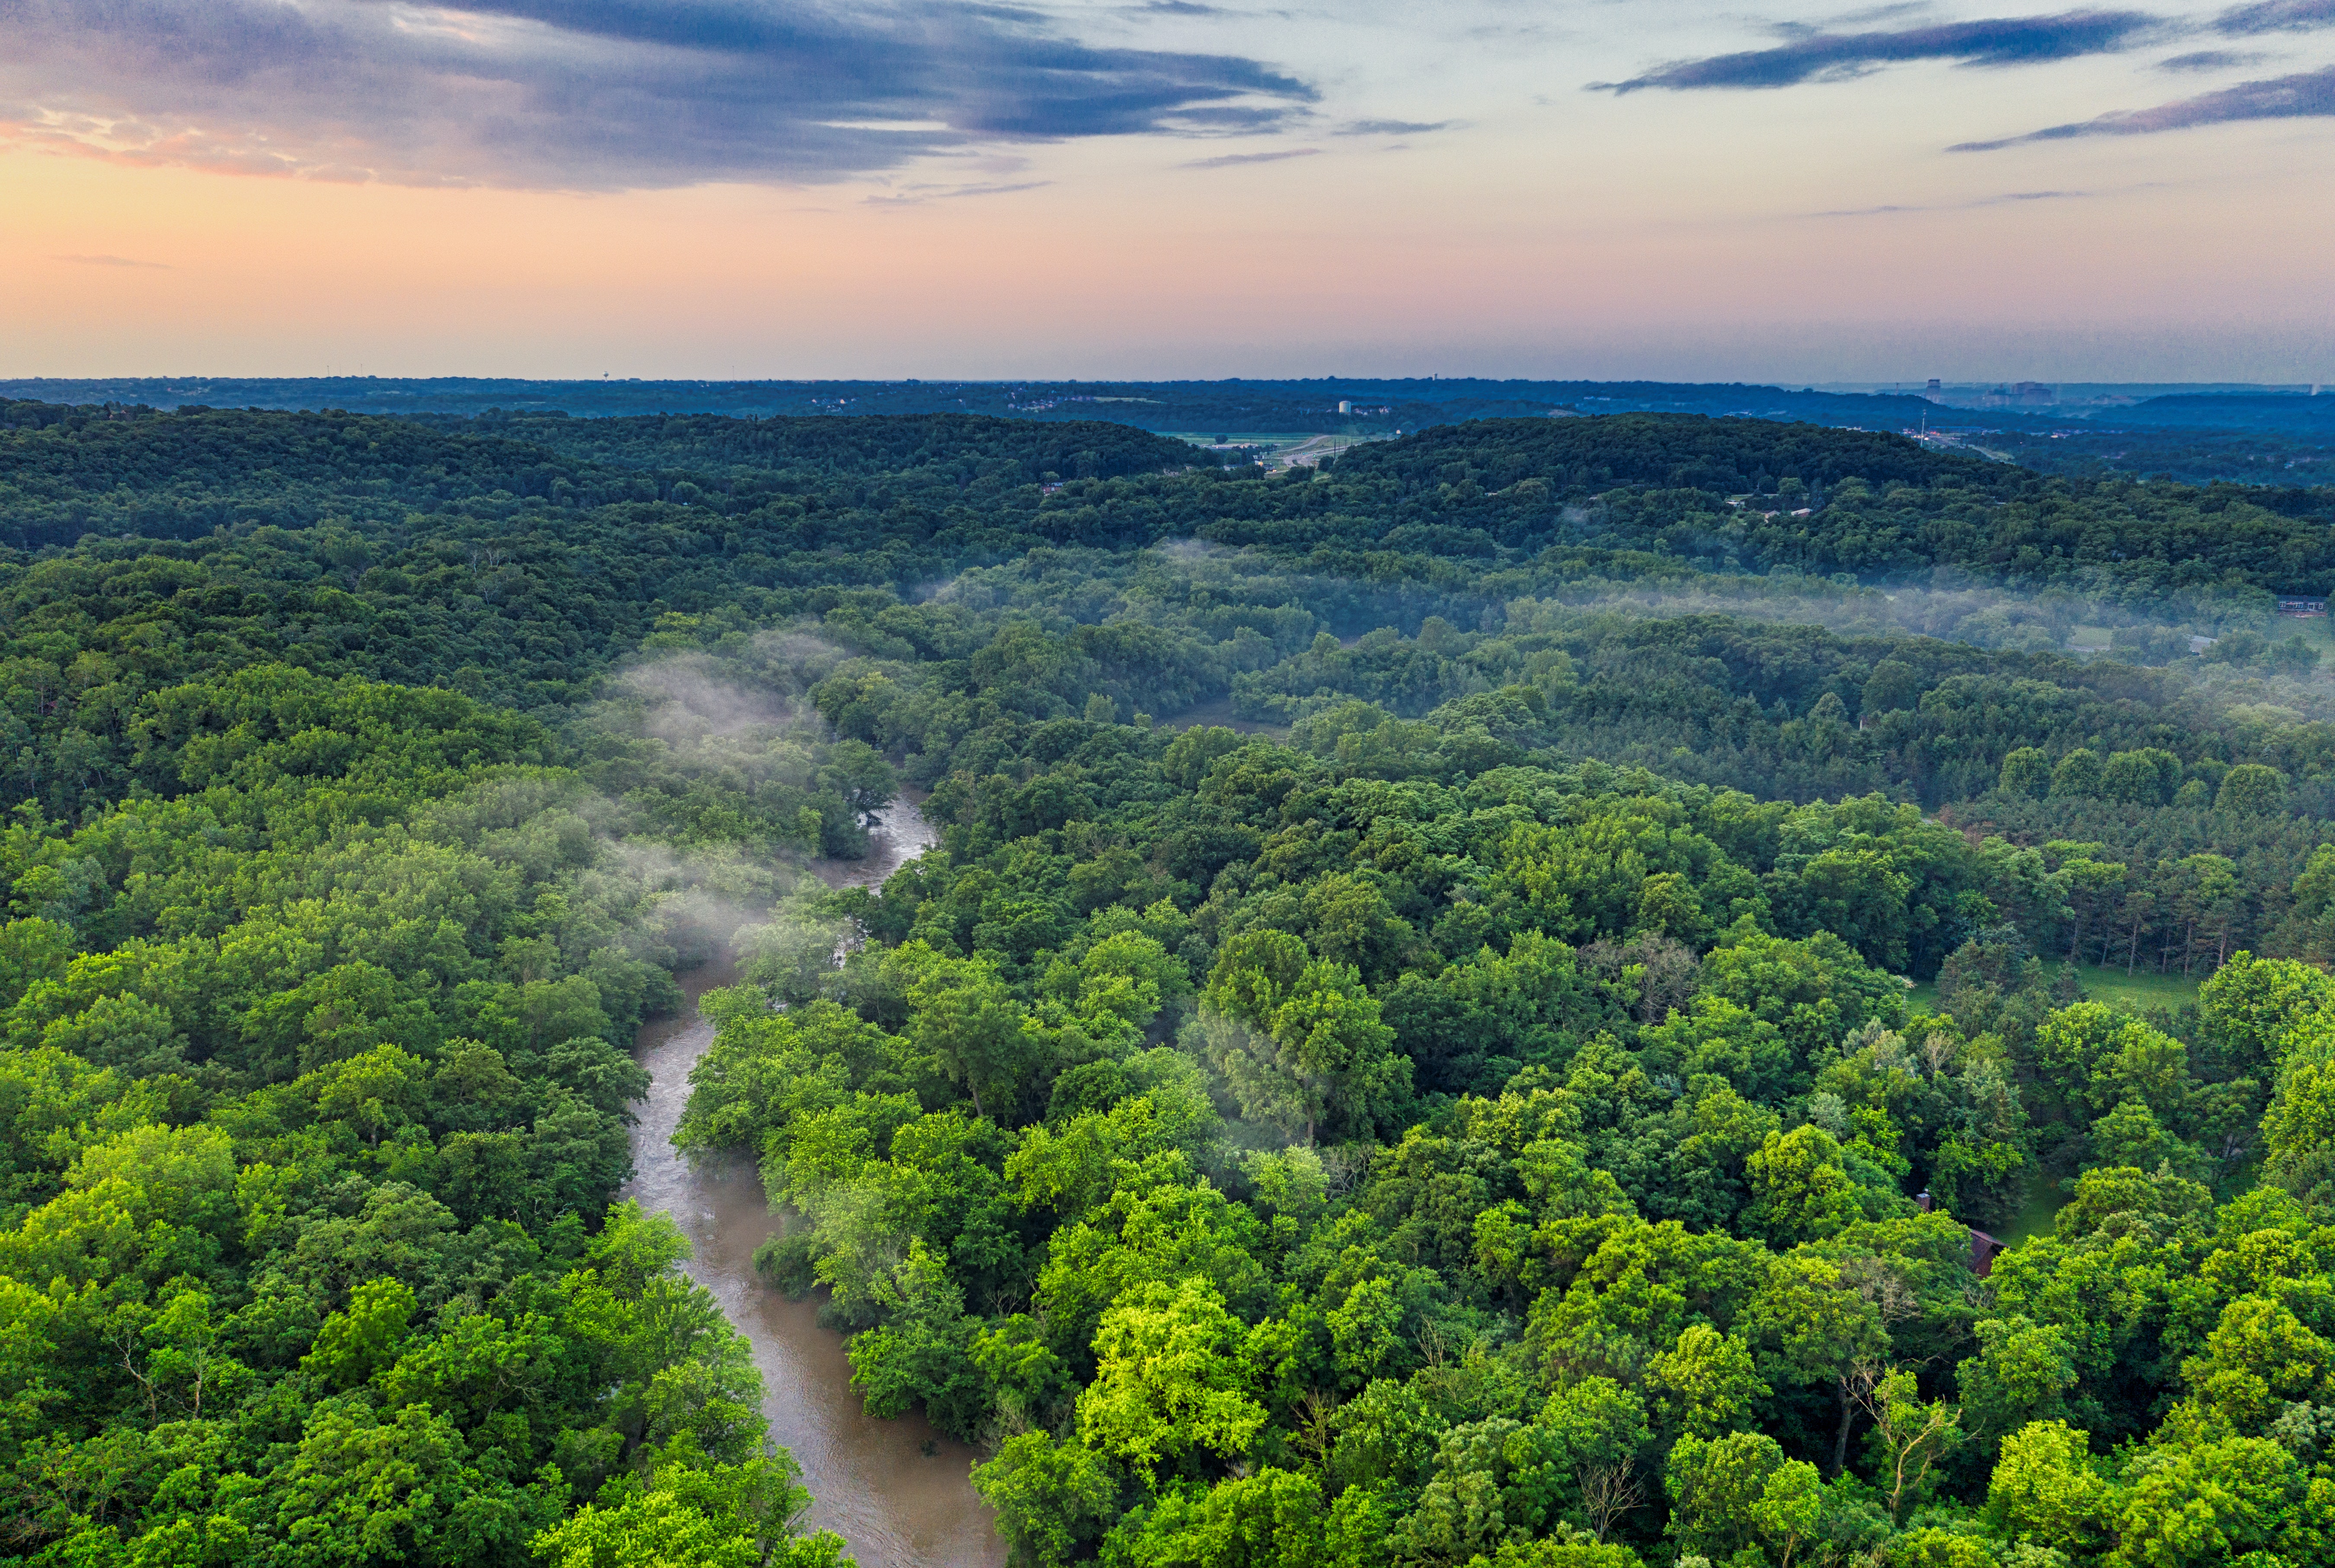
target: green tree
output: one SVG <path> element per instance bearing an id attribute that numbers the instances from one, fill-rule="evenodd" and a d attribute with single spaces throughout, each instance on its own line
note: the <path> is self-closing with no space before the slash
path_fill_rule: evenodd
<path id="1" fill-rule="evenodd" d="M 2113 1486 L 2088 1454 L 2088 1434 L 2058 1420 L 2026 1424 L 2005 1438 L 1988 1485 L 1987 1511 L 1991 1521 L 2008 1536 L 2082 1559 L 2107 1543 L 2118 1505 Z"/>
<path id="2" fill-rule="evenodd" d="M 1221 950 L 1205 996 L 1197 1038 L 1210 1061 L 1223 1073 L 1244 1113 L 1311 1144 L 1321 1128 L 1342 1137 L 1367 1131 L 1396 1107 L 1409 1088 L 1409 1060 L 1392 1050 L 1393 1031 L 1381 1021 L 1380 1007 L 1352 967 L 1309 958 L 1296 938 L 1264 929 L 1228 940 Z"/>
<path id="3" fill-rule="evenodd" d="M 383 1278 L 356 1286 L 346 1310 L 326 1319 L 304 1365 L 330 1386 L 344 1389 L 358 1387 L 394 1362 L 408 1333 L 416 1302 L 413 1291 L 401 1281 Z"/>
<path id="4" fill-rule="evenodd" d="M 1861 713 L 1875 715 L 1908 709 L 1916 705 L 1922 688 L 1921 675 L 1911 665 L 1900 660 L 1884 659 L 1875 663 L 1864 689 L 1861 700 Z"/>
<path id="5" fill-rule="evenodd" d="M 945 958 L 921 941 L 908 943 L 887 956 L 886 968 L 899 977 L 910 1011 L 907 1036 L 914 1047 L 937 1061 L 950 1080 L 966 1090 L 976 1113 L 1010 1124 L 1016 1119 L 1022 1096 L 1033 1083 L 1041 1066 L 1039 1047 L 1027 1026 L 1027 1014 L 987 961 Z"/>
<path id="6" fill-rule="evenodd" d="M 1669 1529 L 1684 1550 L 1723 1563 L 1751 1544 L 1762 1523 L 1759 1511 L 1768 1483 L 1787 1464 L 1781 1447 L 1765 1433 L 1738 1432 L 1709 1441 L 1691 1437 L 1682 1438 L 1671 1448 L 1664 1483 L 1672 1506 Z"/>
<path id="7" fill-rule="evenodd" d="M 1265 1422 L 1265 1412 L 1249 1392 L 1250 1374 L 1239 1350 L 1242 1329 L 1206 1282 L 1187 1278 L 1179 1285 L 1144 1285 L 1104 1312 L 1094 1340 L 1098 1372 L 1076 1401 L 1079 1437 L 1100 1451 L 1147 1470 L 1175 1464 L 1201 1450 L 1229 1459 L 1243 1455 Z"/>
<path id="8" fill-rule="evenodd" d="M 1663 1425 L 1688 1437 L 1708 1440 L 1744 1427 L 1758 1402 L 1772 1391 L 1758 1375 L 1750 1350 L 1739 1338 L 1723 1335 L 1708 1323 L 1694 1323 L 1681 1331 L 1674 1350 L 1656 1355 L 1648 1365 L 1648 1384 L 1656 1395 Z"/>
<path id="9" fill-rule="evenodd" d="M 2214 810 L 2237 815 L 2269 815 L 2284 809 L 2287 779 L 2280 770 L 2262 764 L 2245 763 L 2232 768 L 2224 777 L 2214 801 Z"/>
<path id="10" fill-rule="evenodd" d="M 2030 1423 L 2058 1421 L 2064 1413 L 2066 1398 L 2078 1384 L 2073 1339 L 2062 1325 L 2040 1322 L 2023 1317 L 1981 1319 L 1974 1327 L 1981 1353 L 1958 1364 L 1955 1382 L 1972 1437 L 1991 1445 Z"/>
<path id="11" fill-rule="evenodd" d="M 2049 791 L 2053 799 L 2093 798 L 2100 795 L 2103 782 L 2104 766 L 2098 754 L 2087 748 L 2078 748 L 2065 754 L 2052 770 Z"/>
<path id="12" fill-rule="evenodd" d="M 2316 1203 L 2335 1195 L 2335 1054 L 2316 1044 L 2293 1055 L 2280 1072 L 2276 1092 L 2262 1122 L 2265 1148 L 2265 1176 L 2291 1193 Z"/>
<path id="13" fill-rule="evenodd" d="M 790 1458 L 782 1454 L 734 1465 L 710 1464 L 683 1445 L 664 1456 L 646 1477 L 625 1475 L 605 1486 L 596 1500 L 534 1538 L 532 1553 L 554 1568 L 849 1568 L 843 1540 L 831 1532 L 804 1533 L 799 1519 L 809 1500 Z"/>
<path id="14" fill-rule="evenodd" d="M 1828 1237 L 1861 1215 L 1855 1187 L 1842 1166 L 1840 1147 L 1831 1136 L 1815 1125 L 1804 1125 L 1787 1134 L 1768 1133 L 1761 1147 L 1748 1157 L 1745 1167 L 1751 1195 L 1744 1224 L 1779 1248 Z"/>
<path id="15" fill-rule="evenodd" d="M 1898 1367 L 1886 1371 L 1865 1389 L 1863 1402 L 1874 1424 L 1868 1440 L 1875 1482 L 1892 1522 L 1902 1519 L 1907 1509 L 1924 1500 L 1935 1483 L 1937 1467 L 1962 1441 L 1960 1409 L 1950 1402 L 1922 1399 L 1914 1373 Z"/>
<path id="16" fill-rule="evenodd" d="M 1768 1364 L 1764 1370 L 1770 1379 L 1827 1386 L 1840 1414 L 1831 1462 L 1835 1475 L 1844 1470 L 1855 1413 L 1860 1370 L 1884 1360 L 1891 1345 L 1878 1309 L 1834 1261 L 1798 1253 L 1776 1261 L 1764 1285 L 1752 1299 L 1743 1317 L 1748 1338 L 1767 1349 Z"/>
<path id="17" fill-rule="evenodd" d="M 2003 795 L 2015 799 L 2041 799 L 2050 789 L 2051 770 L 2048 754 L 2035 747 L 2019 747 L 2007 753 L 2002 763 L 1998 786 Z"/>
<path id="18" fill-rule="evenodd" d="M 2168 803 L 2182 782 L 2182 769 L 2177 757 L 2159 747 L 2114 752 L 2107 758 L 2102 771 L 2100 792 L 2105 799 L 2144 807 L 2159 807 Z"/>
<path id="19" fill-rule="evenodd" d="M 1016 1563 L 1031 1568 L 1055 1568 L 1076 1559 L 1114 1517 L 1118 1486 L 1103 1459 L 1077 1438 L 1059 1440 L 1047 1432 L 1034 1430 L 1006 1438 L 993 1457 L 973 1468 L 973 1484 L 993 1511 Z"/>

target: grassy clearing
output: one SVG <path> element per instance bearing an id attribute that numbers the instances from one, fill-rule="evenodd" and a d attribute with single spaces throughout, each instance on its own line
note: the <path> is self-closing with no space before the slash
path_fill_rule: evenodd
<path id="1" fill-rule="evenodd" d="M 2155 1006 L 2175 1011 L 2196 1002 L 2200 982 L 2196 978 L 2185 979 L 2176 973 L 2160 975 L 2147 969 L 2136 970 L 2129 977 L 2121 966 L 2101 967 L 2079 964 L 2078 973 L 2083 986 L 2094 1000 L 2131 1011 L 2144 1011 Z"/>
<path id="2" fill-rule="evenodd" d="M 2143 968 L 2127 976 L 2121 966 L 2078 965 L 2076 970 L 2081 985 L 2091 999 L 2125 1011 L 2142 1013 L 2156 1006 L 2175 1011 L 2196 1001 L 2200 982 L 2197 978 L 2185 979 L 2176 973 L 2161 975 Z M 1908 992 L 1909 1005 L 1914 1013 L 1940 1011 L 1936 982 L 1927 982 L 1915 984 Z M 2057 972 L 2049 965 L 2046 973 Z"/>
<path id="3" fill-rule="evenodd" d="M 1161 728 L 1177 731 L 1201 726 L 1220 726 L 1229 728 L 1240 733 L 1262 736 L 1274 740 L 1285 740 L 1291 731 L 1289 727 L 1239 717 L 1235 715 L 1230 696 L 1226 695 L 1172 714 L 1159 717 L 1156 721 Z"/>
<path id="4" fill-rule="evenodd" d="M 1994 1234 L 1998 1240 L 2013 1246 L 2038 1234 L 2049 1234 L 2059 1209 L 2069 1201 L 2069 1195 L 2061 1187 L 2059 1180 L 2039 1169 L 2030 1174 L 2024 1203 L 2017 1214 Z"/>
<path id="5" fill-rule="evenodd" d="M 2320 651 L 2324 669 L 2329 655 L 2335 654 L 2335 618 L 2321 616 L 2281 616 L 2270 633 L 2273 641 L 2283 641 L 2291 636 L 2301 635 L 2306 643 Z"/>

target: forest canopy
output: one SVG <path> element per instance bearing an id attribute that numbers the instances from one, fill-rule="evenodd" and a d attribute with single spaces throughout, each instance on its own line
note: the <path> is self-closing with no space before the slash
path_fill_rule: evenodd
<path id="1" fill-rule="evenodd" d="M 758 1262 L 770 1289 L 818 1292 L 875 1415 L 918 1409 L 981 1453 L 974 1476 L 1018 1563 L 1241 1568 L 2335 1563 L 2335 708 L 2323 628 L 2275 612 L 2335 582 L 2329 492 L 2046 476 L 1865 431 L 1673 414 L 1470 421 L 1271 474 L 1126 426 L 978 418 L 452 420 L 0 403 L 0 866 L 10 896 L 0 934 L 0 1553 L 44 1563 L 576 1563 L 831 1564 L 742 1339 L 686 1273 L 672 1221 L 625 1202 L 637 1026 L 680 1002 L 673 974 L 732 946 L 678 1143 L 753 1158 L 785 1224 Z M 911 790 L 940 841 L 877 887 L 832 892 L 804 868 L 866 854 L 871 820 Z"/>

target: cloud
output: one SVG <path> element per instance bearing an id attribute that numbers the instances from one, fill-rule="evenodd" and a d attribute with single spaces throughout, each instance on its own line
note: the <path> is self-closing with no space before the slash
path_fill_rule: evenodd
<path id="1" fill-rule="evenodd" d="M 2260 53 L 2214 50 L 2204 50 L 2169 57 L 2157 63 L 2156 70 L 2180 73 L 2195 73 L 2224 69 L 2257 63 L 2264 57 Z"/>
<path id="2" fill-rule="evenodd" d="M 2214 22 L 2214 30 L 2229 36 L 2249 36 L 2276 32 L 2304 31 L 2335 25 L 2335 0 L 2260 0 L 2227 9 Z"/>
<path id="3" fill-rule="evenodd" d="M 1590 88 L 1621 94 L 1652 88 L 1674 90 L 1779 88 L 1812 81 L 1833 81 L 1860 75 L 1888 63 L 1945 59 L 1972 66 L 2002 66 L 2047 62 L 2123 50 L 2162 24 L 2156 17 L 2135 12 L 2081 10 L 2048 16 L 1984 20 L 1892 31 L 1846 34 L 1817 32 L 1793 37 L 1777 47 L 1674 63 L 1627 82 L 1591 83 Z"/>
<path id="4" fill-rule="evenodd" d="M 1272 128 L 1315 96 L 1308 84 L 1250 58 L 1089 46 L 1033 11 L 980 0 L 465 0 L 436 7 L 375 0 L 9 0 L 0 5 L 0 138 L 135 162 L 332 179 L 579 189 L 662 188 L 718 180 L 808 183 L 897 167 L 920 156 L 976 144 L 1142 133 L 1210 134 Z"/>
<path id="5" fill-rule="evenodd" d="M 1302 148 L 1291 150 L 1240 154 L 1226 154 L 1186 162 L 1177 167 L 1197 169 L 1208 169 L 1277 161 L 1319 155 L 1321 150 L 1314 148 Z"/>
<path id="6" fill-rule="evenodd" d="M 2000 140 L 1957 144 L 1951 151 L 1985 151 L 2028 143 L 2092 136 L 2145 134 L 2245 121 L 2335 116 L 2335 65 L 2311 72 L 2252 82 L 2145 110 L 2118 112 Z"/>
<path id="7" fill-rule="evenodd" d="M 1340 136 L 1405 135 L 1430 133 L 1456 127 L 1460 121 L 1448 120 L 1429 122 L 1417 122 L 1396 120 L 1365 120 L 1352 122 L 1332 133 Z"/>
<path id="8" fill-rule="evenodd" d="M 2093 193 L 2080 190 L 2042 190 L 2003 193 L 1962 202 L 1929 205 L 1886 205 L 1860 208 L 1821 211 L 1807 216 L 1821 218 L 1852 218 L 1930 212 L 1971 210 L 1993 207 L 2048 201 L 2088 198 Z"/>
<path id="9" fill-rule="evenodd" d="M 895 194 L 871 195 L 863 199 L 870 205 L 893 206 L 919 205 L 933 201 L 974 197 L 1012 194 L 1049 187 L 1053 181 L 1040 179 L 1012 183 L 970 185 L 941 189 L 912 189 Z"/>
<path id="10" fill-rule="evenodd" d="M 51 259 L 74 264 L 124 268 L 170 270 L 169 264 L 131 258 L 110 255 L 58 255 Z"/>

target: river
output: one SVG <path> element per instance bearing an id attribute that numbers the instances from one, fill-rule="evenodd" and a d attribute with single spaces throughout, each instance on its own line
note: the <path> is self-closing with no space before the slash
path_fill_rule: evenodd
<path id="1" fill-rule="evenodd" d="M 860 1568 L 1000 1568 L 1006 1555 L 989 1511 L 969 1484 L 972 1448 L 937 1433 L 918 1413 L 888 1422 L 867 1417 L 851 1384 L 841 1337 L 817 1323 L 817 1300 L 791 1301 L 762 1282 L 752 1267 L 753 1252 L 777 1228 L 755 1168 L 744 1159 L 689 1163 L 679 1157 L 670 1142 L 687 1099 L 689 1072 L 712 1040 L 712 1030 L 695 1011 L 703 991 L 735 982 L 735 963 L 726 957 L 678 976 L 686 1001 L 679 1015 L 651 1021 L 639 1031 L 635 1054 L 653 1079 L 631 1137 L 635 1176 L 625 1192 L 649 1210 L 669 1213 L 694 1245 L 686 1271 L 713 1294 L 729 1321 L 749 1337 L 763 1381 L 771 1437 L 793 1453 L 814 1500 L 809 1523 L 842 1534 Z M 915 803 L 903 799 L 883 812 L 867 860 L 818 867 L 832 886 L 875 885 L 933 843 L 935 837 Z"/>

